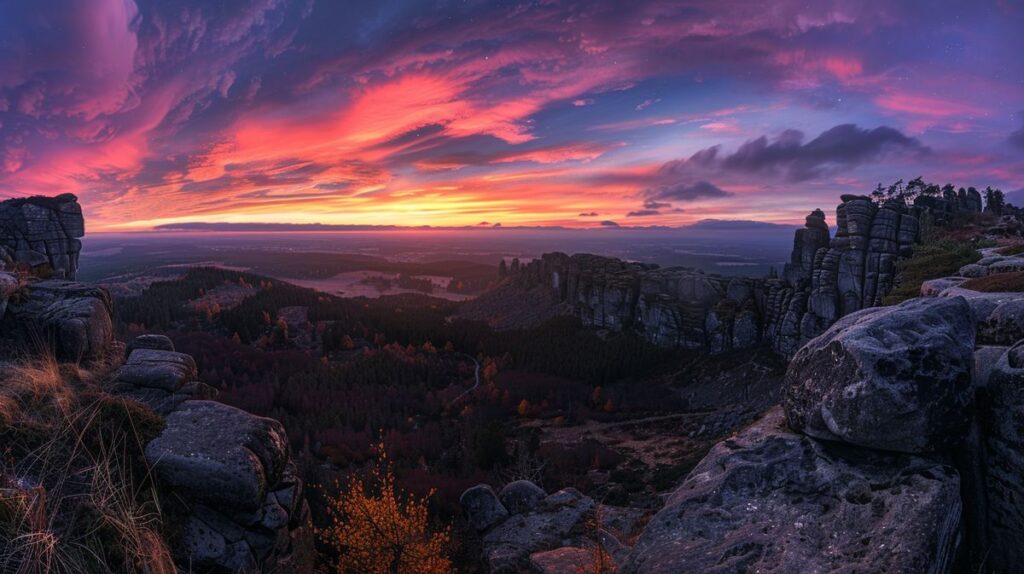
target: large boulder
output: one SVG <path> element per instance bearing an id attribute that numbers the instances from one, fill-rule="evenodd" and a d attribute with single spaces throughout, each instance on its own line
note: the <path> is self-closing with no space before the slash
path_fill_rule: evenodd
<path id="1" fill-rule="evenodd" d="M 888 453 L 817 440 L 787 430 L 781 409 L 775 408 L 754 426 L 716 445 L 668 500 L 643 531 L 620 571 L 626 574 L 658 574 L 684 572 L 715 574 L 754 572 L 765 574 L 860 572 L 949 573 L 958 548 L 961 510 L 958 475 L 955 468 L 914 455 Z"/>
<path id="2" fill-rule="evenodd" d="M 460 497 L 460 504 L 470 524 L 478 531 L 482 531 L 507 518 L 510 514 L 489 485 L 481 484 L 466 490 Z"/>
<path id="3" fill-rule="evenodd" d="M 76 274 L 81 246 L 80 238 L 84 235 L 85 229 L 81 208 L 73 194 L 63 194 L 53 197 L 38 196 L 0 201 L 0 269 L 11 267 L 27 270 L 40 276 L 74 280 Z"/>
<path id="4" fill-rule="evenodd" d="M 499 498 L 506 509 L 512 514 L 516 514 L 528 511 L 533 509 L 548 495 L 545 491 L 531 481 L 525 480 L 518 480 L 505 485 L 501 490 L 499 494 Z"/>
<path id="5" fill-rule="evenodd" d="M 60 361 L 91 361 L 103 358 L 109 351 L 113 343 L 112 306 L 109 294 L 102 288 L 80 283 L 57 280 L 32 281 L 22 288 L 23 293 L 18 301 L 8 301 L 7 311 L 0 319 L 0 335 L 12 336 L 23 344 L 27 342 L 40 342 L 50 346 Z"/>
<path id="6" fill-rule="evenodd" d="M 287 437 L 281 424 L 275 420 L 256 416 L 241 410 L 212 401 L 197 400 L 185 402 L 167 417 L 165 431 L 145 447 L 146 458 L 157 476 L 181 495 L 215 508 L 232 512 L 250 512 L 262 508 L 269 488 L 279 482 L 289 457 Z"/>
<path id="7" fill-rule="evenodd" d="M 969 406 L 972 399 L 971 375 L 975 336 L 975 328 L 970 308 L 962 298 L 923 298 L 908 301 L 895 307 L 870 309 L 847 316 L 798 351 L 787 370 L 784 405 L 790 427 L 814 437 L 886 450 L 914 453 L 925 452 L 947 446 L 965 430 L 969 419 Z"/>

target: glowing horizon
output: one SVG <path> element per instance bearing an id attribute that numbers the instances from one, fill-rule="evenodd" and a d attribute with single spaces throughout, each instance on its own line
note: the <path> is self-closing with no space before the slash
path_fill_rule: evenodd
<path id="1" fill-rule="evenodd" d="M 455 3 L 378 2 L 355 7 L 319 0 L 239 0 L 217 5 L 196 1 L 48 0 L 0 7 L 0 198 L 71 192 L 80 197 L 91 231 L 139 230 L 180 222 L 295 223 L 461 227 L 474 225 L 594 227 L 611 220 L 622 226 L 679 226 L 710 218 L 799 223 L 812 207 L 831 212 L 841 193 L 867 193 L 879 183 L 922 176 L 931 182 L 1024 189 L 1024 59 L 1024 8 L 1014 3 L 831 1 L 808 8 L 801 2 L 735 2 L 644 0 L 635 2 Z"/>

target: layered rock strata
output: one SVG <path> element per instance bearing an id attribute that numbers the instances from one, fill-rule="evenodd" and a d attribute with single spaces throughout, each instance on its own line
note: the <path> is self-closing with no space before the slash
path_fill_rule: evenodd
<path id="1" fill-rule="evenodd" d="M 33 197 L 13 199 L 0 202 L 0 270 L 22 268 L 44 276 L 73 280 L 77 272 L 81 247 L 80 239 L 85 233 L 84 218 L 76 197 L 70 193 L 53 197 Z"/>
<path id="2" fill-rule="evenodd" d="M 760 279 L 719 276 L 688 268 L 667 268 L 584 254 L 549 253 L 512 271 L 510 282 L 521 292 L 535 294 L 537 288 L 546 288 L 556 304 L 548 305 L 552 313 L 573 314 L 586 326 L 618 332 L 635 332 L 658 346 L 707 349 L 714 353 L 766 344 L 787 358 L 846 314 L 878 305 L 894 286 L 897 260 L 909 254 L 919 232 L 917 217 L 900 201 L 890 201 L 880 206 L 863 196 L 844 196 L 837 210 L 837 233 L 831 238 L 824 212 L 815 209 L 807 218 L 804 228 L 796 230 L 791 258 L 781 277 Z M 482 302 L 465 306 L 465 315 L 487 318 L 486 294 Z M 535 308 L 520 310 L 535 320 Z"/>

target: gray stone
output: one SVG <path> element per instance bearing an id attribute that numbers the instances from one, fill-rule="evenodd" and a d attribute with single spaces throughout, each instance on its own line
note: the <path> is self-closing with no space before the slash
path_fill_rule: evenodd
<path id="1" fill-rule="evenodd" d="M 791 427 L 815 437 L 886 450 L 915 453 L 946 447 L 965 431 L 972 397 L 971 376 L 975 331 L 968 304 L 961 298 L 922 298 L 908 301 L 895 307 L 866 310 L 843 318 L 825 333 L 802 348 L 790 363 L 786 376 L 785 410 Z"/>
<path id="2" fill-rule="evenodd" d="M 460 504 L 470 523 L 476 530 L 482 531 L 506 519 L 509 515 L 508 510 L 503 506 L 498 497 L 490 486 L 481 484 L 466 490 L 460 497 Z"/>
<path id="3" fill-rule="evenodd" d="M 84 284 L 58 280 L 30 281 L 24 288 L 25 296 L 17 301 L 8 301 L 7 311 L 0 320 L 0 334 L 13 337 L 23 345 L 31 341 L 39 341 L 51 346 L 60 361 L 93 361 L 103 358 L 109 351 L 113 342 L 113 332 L 111 316 L 112 307 L 109 295 L 104 289 Z"/>
<path id="4" fill-rule="evenodd" d="M 229 406 L 210 401 L 187 401 L 167 417 L 165 431 L 145 447 L 146 458 L 158 477 L 187 498 L 203 502 L 211 507 L 233 511 L 255 510 L 263 506 L 268 488 L 280 480 L 289 455 L 287 438 L 281 425 L 276 420 L 259 417 Z"/>
<path id="5" fill-rule="evenodd" d="M 989 344 L 999 344 L 1004 345 L 1014 343 L 1024 338 L 1024 298 L 1003 301 L 996 305 L 986 317 L 977 324 L 977 336 L 979 341 Z"/>
<path id="6" fill-rule="evenodd" d="M 136 337 L 129 342 L 126 348 L 126 357 L 130 357 L 133 351 L 137 349 L 146 349 L 168 351 L 175 351 L 173 343 L 167 336 L 156 334 L 144 334 Z"/>
<path id="7" fill-rule="evenodd" d="M 989 272 L 988 267 L 978 264 L 968 264 L 960 268 L 958 272 L 962 277 L 969 278 L 975 278 L 987 276 Z"/>
<path id="8" fill-rule="evenodd" d="M 118 383 L 139 387 L 159 389 L 168 392 L 175 392 L 186 384 L 195 380 L 197 376 L 197 369 L 193 359 L 190 355 L 169 351 L 149 349 L 135 349 L 129 356 L 127 361 L 119 370 L 115 378 Z"/>
<path id="9" fill-rule="evenodd" d="M 545 491 L 532 482 L 525 480 L 519 480 L 510 483 L 504 486 L 499 493 L 499 499 L 505 508 L 512 514 L 517 514 L 534 509 L 547 495 Z"/>
<path id="10" fill-rule="evenodd" d="M 5 255 L 0 258 L 0 264 L 23 268 L 44 278 L 74 279 L 77 272 L 81 243 L 79 239 L 84 235 L 84 220 L 76 197 L 70 193 L 53 197 L 33 197 L 12 199 L 0 202 L 0 249 Z"/>
<path id="11" fill-rule="evenodd" d="M 718 443 L 692 472 L 645 528 L 619 572 L 626 574 L 700 573 L 711 574 L 754 572 L 765 574 L 860 572 L 947 573 L 952 567 L 959 543 L 961 509 L 958 474 L 954 468 L 914 455 L 887 453 L 836 443 L 822 442 L 787 430 L 781 409 L 775 408 L 763 419 L 736 436 Z"/>
<path id="12" fill-rule="evenodd" d="M 943 278 L 927 280 L 922 283 L 920 294 L 926 297 L 934 297 L 938 296 L 947 289 L 957 286 L 967 279 L 964 277 L 946 277 Z"/>
<path id="13" fill-rule="evenodd" d="M 1024 490 L 1024 386 L 1024 344 L 1017 344 L 997 359 L 984 389 L 985 400 L 979 400 L 979 417 L 984 455 L 980 458 L 984 507 L 981 526 L 983 545 L 977 552 L 985 556 L 985 570 L 992 572 L 1014 572 L 1024 561 L 1024 505 L 1020 502 Z"/>
<path id="14" fill-rule="evenodd" d="M 581 529 L 585 518 L 591 514 L 595 507 L 594 501 L 570 487 L 549 495 L 532 511 L 514 515 L 492 527 L 483 537 L 485 558 L 493 571 L 518 572 L 528 565 L 530 555 L 540 551 L 557 548 Z"/>

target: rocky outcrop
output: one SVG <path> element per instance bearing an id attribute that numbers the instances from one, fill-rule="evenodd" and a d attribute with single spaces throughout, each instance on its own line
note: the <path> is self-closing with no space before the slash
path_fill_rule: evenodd
<path id="1" fill-rule="evenodd" d="M 973 391 L 971 384 L 975 329 L 969 307 L 963 298 L 913 299 L 896 307 L 869 309 L 845 317 L 799 350 L 787 369 L 784 403 L 790 428 L 814 437 L 880 449 L 911 453 L 930 452 L 954 443 L 964 435 L 968 424 Z"/>
<path id="2" fill-rule="evenodd" d="M 970 459 L 975 464 L 980 483 L 977 488 L 979 511 L 974 519 L 973 529 L 978 540 L 976 554 L 984 557 L 986 568 L 993 572 L 1012 572 L 1024 562 L 1024 507 L 1020 501 L 1024 490 L 1024 384 L 1024 340 L 1007 351 L 998 347 L 990 352 L 991 372 L 983 386 L 979 385 L 978 415 L 981 452 Z"/>
<path id="3" fill-rule="evenodd" d="M 132 399 L 148 406 L 161 415 L 167 416 L 177 409 L 184 401 L 192 399 L 207 399 L 216 397 L 216 390 L 198 381 L 195 363 L 191 356 L 166 350 L 139 347 L 137 338 L 124 365 L 117 372 L 108 390 L 113 394 Z M 142 344 L 161 340 L 153 338 L 143 339 Z"/>
<path id="4" fill-rule="evenodd" d="M 36 352 L 42 347 L 50 348 L 61 361 L 88 362 L 102 359 L 109 351 L 113 343 L 112 308 L 110 297 L 104 289 L 85 284 L 58 280 L 41 281 L 0 272 L 0 339 L 6 340 L 8 345 Z"/>
<path id="5" fill-rule="evenodd" d="M 646 527 L 620 571 L 624 573 L 660 574 L 674 572 L 699 572 L 822 573 L 851 571 L 918 573 L 948 572 L 955 558 L 959 542 L 960 506 L 958 473 L 952 467 L 917 456 L 889 453 L 819 441 L 790 431 L 779 408 L 737 436 L 717 444 L 674 493 Z"/>
<path id="6" fill-rule="evenodd" d="M 878 305 L 894 286 L 898 258 L 908 255 L 919 234 L 917 218 L 900 202 L 892 200 L 879 207 L 867 197 L 846 195 L 836 210 L 837 232 L 826 247 L 817 242 L 795 244 L 791 263 L 784 270 L 784 282 L 771 285 L 769 299 L 774 303 L 766 312 L 767 338 L 780 354 L 789 357 L 806 342 L 822 333 L 840 318 L 856 311 Z M 809 217 L 805 229 L 820 233 L 820 224 L 817 217 Z"/>
<path id="7" fill-rule="evenodd" d="M 187 516 L 180 548 L 185 563 L 231 572 L 267 569 L 270 562 L 291 556 L 300 531 L 308 528 L 308 510 L 302 496 L 302 485 L 290 460 L 287 437 L 282 426 L 275 420 L 259 417 L 217 402 L 195 400 L 183 403 L 168 415 L 164 432 L 146 446 L 146 457 L 156 475 L 187 508 Z M 166 351 L 148 351 L 154 353 L 170 353 Z M 132 356 L 147 352 L 138 350 Z"/>
<path id="8" fill-rule="evenodd" d="M 805 343 L 820 334 L 846 314 L 878 305 L 894 286 L 898 258 L 908 255 L 918 236 L 918 219 L 901 201 L 890 201 L 880 206 L 863 196 L 845 196 L 837 209 L 837 234 L 831 238 L 824 212 L 815 209 L 795 235 L 791 259 L 780 278 L 746 278 L 726 277 L 686 268 L 667 268 L 584 254 L 549 253 L 510 272 L 510 282 L 459 311 L 466 317 L 492 320 L 496 299 L 502 299 L 502 321 L 494 327 L 521 327 L 531 319 L 543 320 L 555 313 L 576 315 L 585 326 L 617 332 L 633 332 L 660 346 L 710 350 L 714 353 L 766 344 L 787 358 Z M 547 313 L 537 314 L 538 304 L 523 304 L 510 313 L 508 301 L 525 301 L 527 293 L 532 301 L 543 299 Z M 537 290 L 546 290 L 548 298 L 537 297 Z M 508 318 L 518 312 L 522 321 Z"/>
<path id="9" fill-rule="evenodd" d="M 80 238 L 86 233 L 81 208 L 73 194 L 64 194 L 54 197 L 35 197 L 12 199 L 0 202 L 0 270 L 21 268 L 41 276 L 73 280 L 77 273 L 81 243 Z"/>
<path id="10" fill-rule="evenodd" d="M 549 495 L 532 482 L 521 480 L 509 484 L 501 490 L 501 499 L 510 506 L 508 510 L 489 485 L 478 485 L 467 490 L 460 500 L 468 521 L 480 534 L 485 562 L 490 572 L 499 573 L 539 572 L 553 574 L 570 573 L 593 569 L 595 557 L 607 560 L 610 566 L 623 559 L 628 551 L 610 531 L 601 527 L 602 521 L 595 518 L 616 515 L 620 509 L 599 504 L 570 487 Z"/>

